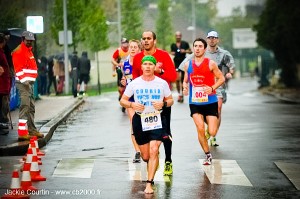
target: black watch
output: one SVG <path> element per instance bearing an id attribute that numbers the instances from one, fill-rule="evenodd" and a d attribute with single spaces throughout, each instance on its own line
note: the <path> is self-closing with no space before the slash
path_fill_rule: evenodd
<path id="1" fill-rule="evenodd" d="M 164 101 L 163 107 L 167 107 L 167 103 L 168 102 Z"/>
<path id="2" fill-rule="evenodd" d="M 165 74 L 164 73 L 164 70 L 162 68 L 160 74 L 161 75 Z"/>

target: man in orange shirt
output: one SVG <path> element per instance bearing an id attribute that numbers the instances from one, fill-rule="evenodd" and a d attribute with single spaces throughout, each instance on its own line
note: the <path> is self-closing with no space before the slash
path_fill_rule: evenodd
<path id="1" fill-rule="evenodd" d="M 122 65 L 129 53 L 128 48 L 129 50 L 129 42 L 126 38 L 122 38 L 121 41 L 121 46 L 114 52 L 112 57 L 113 71 L 113 76 L 116 76 L 117 74 L 117 82 L 119 94 L 119 98 L 118 99 L 120 100 L 125 89 L 125 87 L 121 84 L 121 80 L 123 76 L 121 69 Z M 122 108 L 122 112 L 125 112 L 125 108 L 123 106 Z"/>
<path id="2" fill-rule="evenodd" d="M 13 51 L 12 56 L 15 71 L 16 75 L 16 86 L 18 90 L 21 101 L 19 111 L 18 141 L 29 140 L 33 136 L 40 138 L 44 137 L 44 135 L 38 131 L 34 123 L 35 106 L 34 102 L 33 91 L 33 85 L 37 77 L 37 65 L 32 50 L 32 44 L 35 39 L 33 33 L 25 30 L 22 34 L 22 41 L 20 45 Z"/>

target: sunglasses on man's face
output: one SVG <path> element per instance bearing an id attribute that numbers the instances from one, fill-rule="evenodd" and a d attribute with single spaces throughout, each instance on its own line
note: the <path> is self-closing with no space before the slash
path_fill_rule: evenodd
<path id="1" fill-rule="evenodd" d="M 208 39 L 218 39 L 218 37 L 208 37 Z"/>

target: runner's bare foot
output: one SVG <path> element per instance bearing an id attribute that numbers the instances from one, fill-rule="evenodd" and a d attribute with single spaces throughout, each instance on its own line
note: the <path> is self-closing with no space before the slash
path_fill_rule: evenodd
<path id="1" fill-rule="evenodd" d="M 146 194 L 153 194 L 154 192 L 152 188 L 153 181 L 151 181 L 147 180 L 146 187 L 144 191 Z"/>

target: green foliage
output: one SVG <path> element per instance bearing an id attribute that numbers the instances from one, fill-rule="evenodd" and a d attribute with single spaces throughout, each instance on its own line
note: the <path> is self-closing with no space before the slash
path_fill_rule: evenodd
<path id="1" fill-rule="evenodd" d="M 158 42 L 158 46 L 165 50 L 168 45 L 173 42 L 173 30 L 172 23 L 170 15 L 169 10 L 168 10 L 170 6 L 169 0 L 158 0 L 158 17 L 156 21 L 156 34 L 159 35 Z"/>
<path id="2" fill-rule="evenodd" d="M 216 4 L 216 0 L 209 0 L 205 3 L 200 3 L 199 4 L 197 0 L 193 0 L 195 1 L 195 12 L 196 18 L 195 23 L 196 21 L 196 27 L 201 29 L 202 31 L 206 32 L 210 30 L 213 23 L 213 21 L 217 13 Z M 179 20 L 180 19 L 188 22 L 188 25 L 192 25 L 192 5 L 193 5 L 191 0 L 188 1 L 184 0 L 177 0 L 172 2 L 172 15 L 174 18 L 173 22 L 175 22 Z"/>
<path id="3" fill-rule="evenodd" d="M 112 92 L 118 92 L 118 87 L 116 86 L 110 86 L 102 85 L 101 90 L 102 95 L 103 93 Z M 90 96 L 95 96 L 99 95 L 98 89 L 96 88 L 91 88 L 87 89 L 87 95 Z"/>
<path id="4" fill-rule="evenodd" d="M 201 28 L 204 32 L 207 32 L 211 30 L 211 27 L 213 27 L 213 20 L 215 19 L 217 12 L 216 4 L 217 4 L 216 0 L 211 0 L 206 3 L 198 4 L 197 3 L 195 4 L 196 16 L 196 26 Z"/>
<path id="5" fill-rule="evenodd" d="M 70 46 L 74 46 L 74 50 L 76 50 L 76 46 L 77 48 L 79 42 L 83 40 L 82 39 L 78 33 L 79 33 L 81 22 L 81 17 L 85 7 L 85 1 L 83 0 L 78 0 L 74 1 L 67 1 L 67 16 L 68 30 L 72 30 L 73 44 Z M 51 17 L 51 31 L 54 38 L 58 45 L 58 35 L 59 31 L 63 31 L 64 29 L 63 14 L 63 1 L 61 0 L 55 0 L 55 2 L 53 8 L 53 14 Z"/>
<path id="6" fill-rule="evenodd" d="M 11 0 L 1 0 L 0 3 L 1 12 L 0 13 L 0 30 L 3 30 L 9 28 L 22 28 L 26 27 L 25 20 L 23 13 L 24 10 L 22 10 L 21 1 L 16 1 L 13 3 L 11 3 Z"/>
<path id="7" fill-rule="evenodd" d="M 82 16 L 82 21 L 81 19 L 82 24 L 80 28 L 80 36 L 86 45 L 94 52 L 107 49 L 109 46 L 109 44 L 107 36 L 107 32 L 108 28 L 106 23 L 106 19 L 104 15 L 104 11 L 96 0 L 92 0 L 85 11 Z"/>
<path id="8" fill-rule="evenodd" d="M 138 39 L 141 37 L 142 27 L 142 9 L 140 6 L 140 1 L 138 0 L 122 0 L 121 3 L 121 9 L 122 7 L 121 14 L 122 15 L 121 20 L 122 28 L 124 37 L 128 38 L 129 39 Z"/>
<path id="9" fill-rule="evenodd" d="M 230 51 L 231 52 L 235 51 L 232 47 L 232 29 L 239 28 L 251 28 L 257 21 L 257 19 L 253 17 L 245 17 L 242 13 L 241 9 L 238 7 L 234 9 L 233 8 L 232 15 L 228 17 L 223 17 L 216 20 L 215 25 L 213 29 L 214 29 L 219 33 L 220 37 L 221 46 Z"/>
<path id="10" fill-rule="evenodd" d="M 92 51 L 95 51 L 105 49 L 108 47 L 107 36 L 107 25 L 105 24 L 106 20 L 104 13 L 100 5 L 99 1 L 95 0 L 67 0 L 67 10 L 68 30 L 72 31 L 73 40 L 73 44 L 70 46 L 73 46 L 75 51 L 80 42 L 84 42 Z M 58 32 L 63 30 L 63 0 L 55 0 L 53 8 L 52 22 L 51 28 L 52 34 L 54 38 L 58 44 Z"/>
<path id="11" fill-rule="evenodd" d="M 298 11 L 300 6 L 300 1 L 296 0 L 281 1 L 273 0 L 267 0 L 265 9 L 261 15 L 259 23 L 254 27 L 257 31 L 258 43 L 262 46 L 274 52 L 275 57 L 279 64 L 282 69 L 281 77 L 286 86 L 291 87 L 299 86 L 299 75 L 297 75 L 299 72 L 297 67 L 300 63 L 300 53 L 299 49 L 300 39 L 300 31 L 299 26 L 300 16 Z"/>

